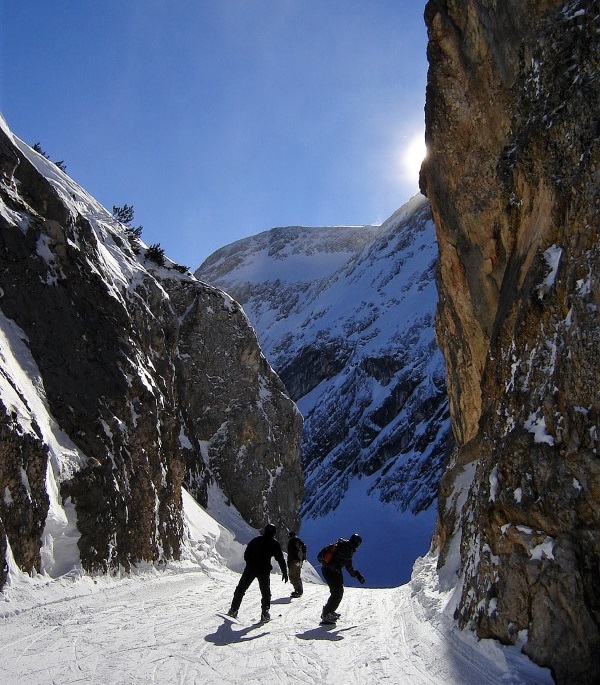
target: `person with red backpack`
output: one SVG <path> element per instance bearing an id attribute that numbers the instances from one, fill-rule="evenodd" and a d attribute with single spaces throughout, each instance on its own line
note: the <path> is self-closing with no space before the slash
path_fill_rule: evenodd
<path id="1" fill-rule="evenodd" d="M 353 555 L 363 541 L 359 533 L 354 533 L 349 540 L 341 538 L 336 542 L 325 547 L 317 556 L 317 560 L 321 565 L 321 571 L 330 591 L 330 596 L 322 611 L 321 617 L 322 623 L 335 624 L 340 615 L 336 611 L 342 599 L 344 591 L 342 568 L 346 568 L 347 572 L 362 584 L 366 581 L 364 576 L 353 567 Z"/>

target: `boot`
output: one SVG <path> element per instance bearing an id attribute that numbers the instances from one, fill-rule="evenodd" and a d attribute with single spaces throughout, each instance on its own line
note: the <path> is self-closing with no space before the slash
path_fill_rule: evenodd
<path id="1" fill-rule="evenodd" d="M 335 624 L 337 620 L 337 615 L 333 612 L 322 612 L 321 616 L 321 620 L 323 623 L 330 624 Z"/>

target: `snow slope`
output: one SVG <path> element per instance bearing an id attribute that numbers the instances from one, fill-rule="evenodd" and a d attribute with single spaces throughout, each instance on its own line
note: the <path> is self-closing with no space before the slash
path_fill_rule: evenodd
<path id="1" fill-rule="evenodd" d="M 235 623 L 217 615 L 228 608 L 239 575 L 227 567 L 239 565 L 240 545 L 230 546 L 234 534 L 215 521 L 188 496 L 184 499 L 188 532 L 187 559 L 160 571 L 149 567 L 130 577 L 82 576 L 75 570 L 55 581 L 43 576 L 32 579 L 14 571 L 0 607 L 0 682 L 6 685 L 124 685 L 160 683 L 196 685 L 225 682 L 229 685 L 297 683 L 340 683 L 341 674 L 348 685 L 385 682 L 401 685 L 550 685 L 550 673 L 533 665 L 518 649 L 489 641 L 476 642 L 472 634 L 457 631 L 449 615 L 452 609 L 452 591 L 439 591 L 434 556 L 419 559 L 411 583 L 394 589 L 347 588 L 340 610 L 344 614 L 336 627 L 319 626 L 318 616 L 329 591 L 307 568 L 304 597 L 292 602 L 279 575 L 272 574 L 272 621 L 266 625 L 256 622 L 261 608 L 256 583 L 249 590 L 240 609 L 240 621 Z M 361 549 L 355 556 L 359 567 Z"/>

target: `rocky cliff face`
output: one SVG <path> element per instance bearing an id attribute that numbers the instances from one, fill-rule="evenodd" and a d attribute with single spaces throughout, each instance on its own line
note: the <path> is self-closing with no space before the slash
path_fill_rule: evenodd
<path id="1" fill-rule="evenodd" d="M 600 397 L 599 236 L 600 174 L 598 144 L 600 11 L 597 2 L 553 0 L 459 1 L 429 0 L 427 7 L 429 72 L 426 112 L 428 156 L 422 170 L 422 188 L 432 205 L 440 249 L 437 335 L 446 359 L 452 423 L 459 448 L 443 482 L 437 536 L 443 565 L 458 557 L 459 596 L 456 615 L 462 625 L 471 625 L 480 637 L 492 637 L 507 643 L 524 642 L 523 650 L 536 662 L 550 668 L 559 683 L 596 683 L 600 681 Z"/>
<path id="2" fill-rule="evenodd" d="M 287 542 L 286 530 L 296 530 L 299 526 L 299 510 L 304 491 L 300 444 L 302 428 L 302 416 L 289 397 L 283 384 L 265 359 L 255 334 L 239 304 L 221 291 L 190 280 L 183 282 L 163 276 L 162 281 L 180 322 L 178 347 L 179 359 L 177 382 L 181 405 L 184 409 L 190 434 L 200 446 L 201 461 L 197 451 L 187 452 L 186 486 L 202 504 L 205 500 L 205 468 L 246 520 L 257 529 L 269 521 L 280 527 L 282 542 Z"/>
<path id="3" fill-rule="evenodd" d="M 307 490 L 302 508 L 302 534 L 315 554 L 328 539 L 360 529 L 364 536 L 362 569 L 374 585 L 393 585 L 409 579 L 414 557 L 427 551 L 433 526 L 431 514 L 443 465 L 451 443 L 443 359 L 434 341 L 433 322 L 437 297 L 434 276 L 437 250 L 429 204 L 418 195 L 380 226 L 350 227 L 287 227 L 273 229 L 217 250 L 196 272 L 197 277 L 225 289 L 241 303 L 255 327 L 265 353 L 305 417 L 302 448 Z M 383 528 L 389 538 L 402 540 L 403 552 L 381 564 L 378 549 Z"/>
<path id="4" fill-rule="evenodd" d="M 149 259 L 111 215 L 57 168 L 13 136 L 2 121 L 0 129 L 0 506 L 0 589 L 5 582 L 11 563 L 26 572 L 44 571 L 52 575 L 66 571 L 56 567 L 59 548 L 70 550 L 70 559 L 91 571 L 130 566 L 141 560 L 160 561 L 179 558 L 183 534 L 181 489 L 184 482 L 203 505 L 208 505 L 207 485 L 214 482 L 255 528 L 270 520 L 283 527 L 296 527 L 303 490 L 299 448 L 301 416 L 263 357 L 254 333 L 240 307 L 224 293 L 196 281 L 169 262 L 162 268 Z"/>

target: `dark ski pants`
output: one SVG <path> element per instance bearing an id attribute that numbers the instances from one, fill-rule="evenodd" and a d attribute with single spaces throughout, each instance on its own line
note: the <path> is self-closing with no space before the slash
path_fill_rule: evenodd
<path id="1" fill-rule="evenodd" d="M 297 560 L 294 560 L 288 563 L 289 579 L 293 587 L 295 592 L 299 595 L 303 595 L 303 583 L 301 577 L 302 562 Z"/>
<path id="2" fill-rule="evenodd" d="M 343 578 L 342 570 L 333 568 L 326 566 L 322 566 L 321 569 L 323 576 L 329 587 L 330 592 L 330 596 L 323 609 L 323 613 L 334 612 L 338 607 L 342 599 L 344 593 Z"/>
<path id="3" fill-rule="evenodd" d="M 241 604 L 243 598 L 246 592 L 254 580 L 257 578 L 261 594 L 261 607 L 263 611 L 269 611 L 271 601 L 270 580 L 270 570 L 257 570 L 246 566 L 235 590 L 231 606 L 232 610 L 237 611 Z"/>

